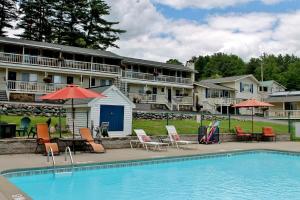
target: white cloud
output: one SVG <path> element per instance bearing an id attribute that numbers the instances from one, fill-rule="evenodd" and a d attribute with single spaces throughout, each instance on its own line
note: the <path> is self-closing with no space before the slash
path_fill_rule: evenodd
<path id="1" fill-rule="evenodd" d="M 284 0 L 187 0 L 189 1 L 181 0 L 153 0 L 153 2 L 160 4 L 166 5 L 172 7 L 176 9 L 191 8 L 211 9 L 214 8 L 225 8 L 227 7 L 240 5 L 255 1 L 260 1 L 265 4 L 269 5 L 272 4 L 276 4 Z"/>
<path id="2" fill-rule="evenodd" d="M 259 56 L 264 52 L 277 54 L 280 53 L 292 53 L 300 56 L 300 29 L 296 28 L 300 26 L 300 11 L 296 12 L 278 14 L 262 13 L 238 14 L 232 13 L 228 15 L 218 16 L 211 16 L 207 18 L 205 23 L 198 23 L 194 21 L 182 20 L 172 20 L 168 19 L 159 13 L 153 5 L 150 0 L 109 0 L 109 3 L 112 7 L 112 14 L 114 20 L 120 21 L 120 27 L 128 31 L 126 32 L 118 43 L 121 49 L 110 49 L 120 55 L 164 61 L 170 58 L 177 58 L 184 62 L 185 61 L 196 55 L 206 55 L 221 52 L 237 54 L 246 60 L 253 56 Z"/>

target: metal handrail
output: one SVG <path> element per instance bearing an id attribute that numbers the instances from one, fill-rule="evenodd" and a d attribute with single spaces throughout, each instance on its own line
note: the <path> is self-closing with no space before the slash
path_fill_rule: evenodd
<path id="1" fill-rule="evenodd" d="M 47 151 L 47 162 L 51 161 L 50 160 L 49 158 L 51 155 L 52 161 L 53 170 L 55 167 L 55 162 L 53 150 L 50 146 Z"/>
<path id="2" fill-rule="evenodd" d="M 72 166 L 73 166 L 73 162 L 74 163 L 72 155 L 71 150 L 69 146 L 67 146 L 65 150 L 65 162 L 67 162 L 67 155 L 69 155 L 70 161 Z"/>

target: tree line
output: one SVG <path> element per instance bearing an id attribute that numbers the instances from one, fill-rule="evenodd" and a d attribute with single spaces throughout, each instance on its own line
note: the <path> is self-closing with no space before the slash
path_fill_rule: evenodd
<path id="1" fill-rule="evenodd" d="M 115 43 L 119 38 L 120 34 L 126 31 L 113 27 L 119 23 L 117 22 L 112 22 L 105 19 L 110 13 L 110 7 L 102 0 L 18 0 L 0 0 L 2 2 L 0 6 L 0 36 L 7 36 L 7 29 L 15 28 L 23 30 L 21 34 L 16 35 L 23 39 L 61 44 L 86 48 L 101 49 L 105 49 L 109 47 L 118 47 Z M 17 22 L 17 24 L 14 28 L 11 23 L 13 21 Z"/>
<path id="2" fill-rule="evenodd" d="M 262 73 L 263 70 L 263 80 L 274 80 L 285 86 L 289 90 L 300 90 L 300 58 L 293 55 L 271 55 L 265 54 L 257 58 L 252 58 L 247 62 L 243 61 L 239 56 L 235 55 L 230 55 L 222 53 L 217 53 L 212 55 L 193 57 L 191 59 L 195 64 L 195 68 L 199 73 L 195 75 L 197 81 L 206 79 L 248 74 L 253 74 L 260 82 Z"/>

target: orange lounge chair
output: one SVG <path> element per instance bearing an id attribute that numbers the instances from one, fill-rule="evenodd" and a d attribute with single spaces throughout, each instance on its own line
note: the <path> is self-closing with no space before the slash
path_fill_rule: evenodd
<path id="1" fill-rule="evenodd" d="M 48 125 L 45 123 L 41 123 L 36 125 L 37 133 L 37 146 L 35 151 L 36 153 L 39 145 L 44 145 L 45 149 L 45 153 L 46 155 L 49 149 L 50 147 L 55 155 L 59 154 L 59 150 L 58 145 L 57 143 L 51 143 L 51 141 L 48 129 Z"/>
<path id="2" fill-rule="evenodd" d="M 274 132 L 272 127 L 263 127 L 262 130 L 262 137 L 265 138 L 272 138 L 272 140 L 276 141 L 276 134 Z"/>
<path id="3" fill-rule="evenodd" d="M 237 126 L 235 127 L 237 139 L 240 140 L 252 140 L 252 135 L 248 133 L 245 133 L 241 127 L 239 126 Z"/>
<path id="4" fill-rule="evenodd" d="M 86 140 L 86 144 L 90 147 L 90 151 L 92 152 L 99 153 L 104 153 L 105 151 L 104 146 L 103 148 L 102 144 L 95 143 L 94 138 L 93 138 L 89 128 L 80 128 L 80 134 L 82 138 Z"/>

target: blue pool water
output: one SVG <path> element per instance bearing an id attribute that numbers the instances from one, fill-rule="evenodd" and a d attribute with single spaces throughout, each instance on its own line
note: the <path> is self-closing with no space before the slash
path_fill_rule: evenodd
<path id="1" fill-rule="evenodd" d="M 300 199 L 300 157 L 282 154 L 262 152 L 220 157 L 183 161 L 117 168 L 113 168 L 81 171 L 77 171 L 72 174 L 67 174 L 54 176 L 51 174 L 15 177 L 8 179 L 35 200 L 135 200 L 198 200 L 202 199 L 213 200 L 270 199 L 274 200 L 293 199 Z"/>

